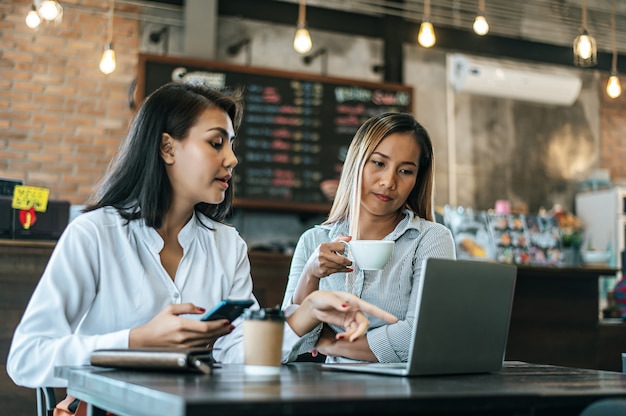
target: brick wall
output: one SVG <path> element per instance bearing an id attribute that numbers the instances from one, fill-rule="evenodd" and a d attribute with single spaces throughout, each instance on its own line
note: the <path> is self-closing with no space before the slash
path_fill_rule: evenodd
<path id="1" fill-rule="evenodd" d="M 107 38 L 107 1 L 87 0 L 63 0 L 64 14 L 61 24 L 44 24 L 36 31 L 29 29 L 24 20 L 33 0 L 1 0 L 0 10 L 0 177 L 23 179 L 26 184 L 50 188 L 50 199 L 64 199 L 76 204 L 84 203 L 95 184 L 105 171 L 109 161 L 115 152 L 133 114 L 128 106 L 127 92 L 136 72 L 136 62 L 139 45 L 138 22 L 118 16 L 114 17 L 114 47 L 117 59 L 117 69 L 112 75 L 104 75 L 99 71 L 98 65 Z M 124 11 L 131 11 L 128 6 L 124 6 Z M 115 8 L 122 11 L 122 5 Z"/>
<path id="2" fill-rule="evenodd" d="M 601 122 L 600 129 L 601 134 L 600 151 L 600 163 L 602 168 L 609 169 L 612 179 L 620 179 L 626 182 L 626 77 L 620 77 L 620 81 L 623 89 L 622 95 L 615 99 L 610 98 L 604 90 L 601 91 L 602 95 Z M 601 85 L 605 87 L 608 79 L 608 73 L 603 79 Z"/>

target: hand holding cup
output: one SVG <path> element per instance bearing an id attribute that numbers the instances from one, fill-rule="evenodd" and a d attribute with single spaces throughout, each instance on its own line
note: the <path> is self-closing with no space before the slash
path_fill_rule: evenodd
<path id="1" fill-rule="evenodd" d="M 358 267 L 362 270 L 382 270 L 390 260 L 396 242 L 388 240 L 352 240 L 349 242 L 342 241 L 345 247 L 345 255 L 352 258 Z"/>

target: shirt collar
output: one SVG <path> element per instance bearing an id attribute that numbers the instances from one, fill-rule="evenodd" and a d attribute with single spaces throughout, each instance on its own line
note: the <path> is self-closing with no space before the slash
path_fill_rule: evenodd
<path id="1" fill-rule="evenodd" d="M 423 227 L 423 219 L 416 216 L 410 209 L 404 209 L 403 213 L 404 217 L 390 234 L 384 238 L 387 240 L 391 240 L 396 241 L 403 235 L 406 233 L 408 237 L 413 237 L 417 236 Z M 340 235 L 347 235 L 349 226 L 347 221 L 342 221 L 337 223 L 321 225 L 319 227 L 328 230 L 330 239 L 333 240 Z"/>
<path id="2" fill-rule="evenodd" d="M 178 240 L 185 252 L 188 248 L 197 237 L 201 227 L 213 228 L 211 220 L 204 216 L 203 215 L 201 220 L 194 210 L 191 218 L 184 226 L 181 230 L 178 236 Z M 152 250 L 158 253 L 163 249 L 164 241 L 157 231 L 157 230 L 152 227 L 147 226 L 141 218 L 140 220 L 131 220 L 130 225 L 134 232 L 138 233 Z"/>

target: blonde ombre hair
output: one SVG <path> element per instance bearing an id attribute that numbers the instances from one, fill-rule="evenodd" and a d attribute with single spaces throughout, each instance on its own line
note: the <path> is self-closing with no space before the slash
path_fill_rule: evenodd
<path id="1" fill-rule="evenodd" d="M 433 209 L 434 169 L 434 157 L 431 140 L 426 130 L 415 119 L 411 114 L 405 113 L 390 112 L 377 115 L 364 122 L 356 133 L 349 147 L 338 186 L 336 195 L 328 218 L 323 224 L 331 224 L 343 221 L 349 221 L 349 234 L 354 239 L 359 239 L 360 232 L 358 227 L 359 221 L 363 168 L 376 148 L 385 138 L 394 133 L 411 132 L 420 146 L 420 154 L 416 182 L 407 199 L 403 208 L 408 208 L 417 216 L 430 221 L 434 219 Z"/>

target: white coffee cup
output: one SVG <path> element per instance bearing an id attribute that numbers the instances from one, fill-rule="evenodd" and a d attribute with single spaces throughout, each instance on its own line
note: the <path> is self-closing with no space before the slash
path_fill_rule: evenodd
<path id="1" fill-rule="evenodd" d="M 382 270 L 388 262 L 392 254 L 394 246 L 394 241 L 384 240 L 353 240 L 349 242 L 343 242 L 345 246 L 345 254 L 347 257 L 352 259 L 361 270 Z"/>

